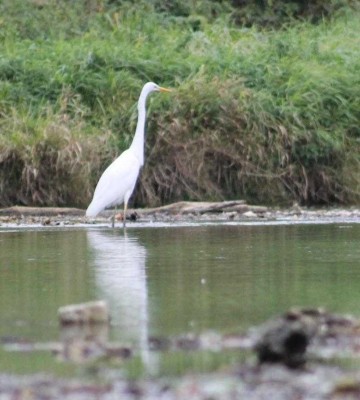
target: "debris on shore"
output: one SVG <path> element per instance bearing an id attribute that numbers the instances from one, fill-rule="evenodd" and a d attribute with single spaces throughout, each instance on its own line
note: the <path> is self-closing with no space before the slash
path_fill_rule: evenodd
<path id="1" fill-rule="evenodd" d="M 134 356 L 136 350 L 119 344 L 109 342 L 106 335 L 86 330 L 84 335 L 74 332 L 63 335 L 62 342 L 49 344 L 21 343 L 16 348 L 16 343 L 0 342 L 5 351 L 51 351 L 59 361 L 80 364 L 102 360 L 102 366 L 97 365 L 96 370 L 103 369 L 101 382 L 77 378 L 63 379 L 51 376 L 45 373 L 23 376 L 0 374 L 0 397 L 5 399 L 22 398 L 20 394 L 31 394 L 30 398 L 73 399 L 81 398 L 103 400 L 111 398 L 120 398 L 125 400 L 142 399 L 182 400 L 195 399 L 240 399 L 259 400 L 273 398 L 279 400 L 298 399 L 339 400 L 360 398 L 360 371 L 352 369 L 331 360 L 350 359 L 358 360 L 360 344 L 360 321 L 354 317 L 334 314 L 320 308 L 292 309 L 286 313 L 249 330 L 246 334 L 221 335 L 215 332 L 204 332 L 198 335 L 188 334 L 170 338 L 153 337 L 148 340 L 150 352 L 182 352 L 186 354 L 208 351 L 247 351 L 247 361 L 221 368 L 221 370 L 202 374 L 193 372 L 177 377 L 152 377 L 133 379 L 128 379 L 120 373 L 106 377 L 106 360 L 119 359 L 118 368 Z M 90 325 L 75 325 L 84 328 Z M 257 354 L 257 360 L 252 356 Z"/>
<path id="2" fill-rule="evenodd" d="M 314 222 L 320 221 L 329 222 L 360 222 L 360 208 L 343 209 L 335 208 L 302 208 L 296 204 L 289 208 L 276 208 L 254 205 L 248 205 L 244 200 L 235 200 L 233 201 L 211 202 L 195 202 L 183 201 L 155 208 L 133 209 L 128 210 L 127 217 L 131 222 L 143 224 L 157 222 L 171 223 L 192 222 L 227 222 L 231 221 L 238 222 L 256 221 L 261 222 L 273 221 Z M 0 226 L 24 225 L 57 226 L 67 226 L 89 224 L 105 224 L 109 223 L 114 214 L 114 210 L 106 210 L 94 219 L 86 219 L 84 210 L 73 208 L 45 207 L 31 207 L 15 206 L 0 209 Z M 120 214 L 119 222 L 124 217 Z"/>

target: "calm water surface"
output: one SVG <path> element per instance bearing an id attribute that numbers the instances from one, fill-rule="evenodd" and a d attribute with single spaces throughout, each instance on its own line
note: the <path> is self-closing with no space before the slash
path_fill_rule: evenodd
<path id="1" fill-rule="evenodd" d="M 148 227 L 129 227 L 126 232 L 105 228 L 0 229 L 0 337 L 3 342 L 10 338 L 40 341 L 56 341 L 60 337 L 57 315 L 58 308 L 63 305 L 99 299 L 107 299 L 111 310 L 112 324 L 109 334 L 110 339 L 131 344 L 144 351 L 149 336 L 170 335 L 211 330 L 222 332 L 240 332 L 294 306 L 322 306 L 332 311 L 360 315 L 360 224 L 326 224 L 322 225 L 270 225 L 266 226 L 236 225 L 212 225 L 152 228 Z M 17 371 L 24 369 L 24 358 L 0 352 L 0 370 L 11 368 Z M 10 361 L 10 357 L 20 359 L 14 366 Z"/>

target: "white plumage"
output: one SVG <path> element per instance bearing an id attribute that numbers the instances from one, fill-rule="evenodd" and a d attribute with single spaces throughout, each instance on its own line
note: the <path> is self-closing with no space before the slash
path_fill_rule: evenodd
<path id="1" fill-rule="evenodd" d="M 124 214 L 123 219 L 125 227 L 127 205 L 130 197 L 133 191 L 141 168 L 144 162 L 144 138 L 146 114 L 146 98 L 151 92 L 156 91 L 168 92 L 170 89 L 163 88 L 152 82 L 148 82 L 144 86 L 141 92 L 138 103 L 138 118 L 136 130 L 132 143 L 129 149 L 125 150 L 113 163 L 109 165 L 102 175 L 96 187 L 93 198 L 86 212 L 86 217 L 94 217 L 106 208 L 124 203 Z M 114 227 L 115 215 L 112 222 Z"/>

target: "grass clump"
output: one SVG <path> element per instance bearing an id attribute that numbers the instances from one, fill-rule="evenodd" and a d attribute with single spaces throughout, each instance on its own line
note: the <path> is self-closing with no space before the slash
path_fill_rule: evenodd
<path id="1" fill-rule="evenodd" d="M 231 24 L 233 4 L 209 13 L 205 2 L 183 3 L 183 13 L 159 7 L 161 2 L 145 2 L 136 8 L 128 1 L 107 1 L 61 2 L 33 0 L 28 2 L 4 1 L 0 8 L 8 11 L 0 26 L 0 172 L 0 205 L 19 204 L 64 205 L 86 206 L 96 181 L 107 164 L 130 144 L 136 124 L 136 102 L 142 85 L 149 80 L 177 89 L 172 95 L 151 97 L 148 106 L 149 115 L 147 134 L 146 162 L 134 200 L 136 205 L 154 205 L 182 199 L 208 199 L 241 198 L 260 203 L 289 203 L 296 201 L 306 204 L 340 203 L 351 204 L 358 202 L 360 189 L 359 130 L 360 108 L 358 11 L 350 11 L 314 25 L 307 22 L 297 22 L 279 30 L 247 29 Z"/>
<path id="2" fill-rule="evenodd" d="M 4 205 L 16 204 L 35 205 L 60 205 L 75 206 L 83 203 L 83 196 L 90 197 L 92 189 L 88 178 L 84 180 L 85 176 L 90 176 L 94 168 L 103 168 L 105 159 L 109 157 L 105 144 L 105 140 L 109 135 L 104 131 L 102 136 L 94 138 L 83 137 L 81 123 L 77 126 L 67 120 L 65 115 L 60 119 L 49 110 L 47 115 L 35 120 L 31 115 L 14 110 L 11 119 L 2 122 L 1 129 L 12 131 L 7 137 L 2 136 L 0 142 L 0 178 L 1 200 Z M 11 127 L 5 126 L 11 123 Z"/>

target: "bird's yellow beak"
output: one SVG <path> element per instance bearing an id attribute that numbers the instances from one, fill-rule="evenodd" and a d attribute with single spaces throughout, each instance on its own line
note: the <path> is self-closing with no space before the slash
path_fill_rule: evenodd
<path id="1" fill-rule="evenodd" d="M 162 92 L 172 92 L 173 90 L 168 88 L 160 87 L 159 86 L 159 91 Z"/>

